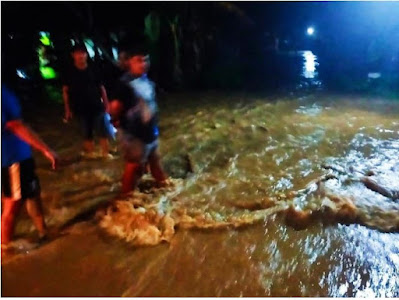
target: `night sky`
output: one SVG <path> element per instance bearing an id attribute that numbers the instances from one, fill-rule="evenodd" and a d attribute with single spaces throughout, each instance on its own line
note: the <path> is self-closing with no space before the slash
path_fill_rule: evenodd
<path id="1" fill-rule="evenodd" d="M 233 2 L 246 12 L 248 16 L 253 22 L 255 29 L 261 31 L 268 30 L 275 31 L 285 34 L 291 34 L 309 25 L 314 25 L 323 32 L 339 30 L 336 34 L 355 32 L 366 34 L 375 32 L 393 27 L 399 26 L 399 3 L 391 2 Z M 87 16 L 88 4 L 93 8 L 93 22 L 102 29 L 108 30 L 125 24 L 142 26 L 143 16 L 152 8 L 167 10 L 171 6 L 195 5 L 212 7 L 212 3 L 206 2 L 196 3 L 170 2 L 47 2 L 2 2 L 2 22 L 3 30 L 20 31 L 43 30 L 56 30 L 65 31 L 84 30 L 85 26 L 77 14 Z"/>
<path id="2" fill-rule="evenodd" d="M 173 45 L 167 20 L 172 20 L 176 15 L 182 19 L 179 29 L 183 31 L 181 42 L 183 64 L 190 71 L 193 53 L 185 52 L 192 44 L 192 36 L 197 35 L 196 39 L 204 44 L 208 42 L 208 35 L 213 35 L 214 42 L 202 47 L 201 56 L 203 67 L 210 63 L 218 71 L 225 65 L 243 64 L 251 56 L 246 74 L 254 73 L 266 50 L 272 48 L 277 37 L 286 47 L 282 50 L 297 50 L 312 49 L 323 61 L 323 65 L 330 70 L 339 62 L 343 66 L 353 65 L 348 69 L 357 69 L 361 72 L 365 72 L 369 69 L 396 68 L 391 66 L 399 58 L 399 2 L 205 2 L 124 2 L 2 2 L 2 42 L 6 36 L 17 36 L 14 48 L 2 52 L 13 53 L 21 66 L 30 64 L 36 55 L 35 46 L 38 42 L 38 31 L 48 31 L 54 40 L 61 38 L 69 39 L 81 35 L 109 38 L 111 32 L 119 33 L 124 32 L 131 41 L 144 32 L 144 20 L 150 11 L 157 11 L 163 19 L 161 30 L 161 51 L 164 64 L 156 65 L 165 72 L 166 80 L 173 67 L 164 63 L 173 60 Z M 228 59 L 238 53 L 238 48 L 241 52 L 241 58 L 234 62 Z M 374 65 L 366 67 L 366 61 L 372 61 L 376 55 L 380 58 Z M 306 29 L 311 26 L 316 31 L 311 38 L 306 33 Z M 200 20 L 192 22 L 193 14 Z M 195 30 L 187 26 L 198 26 Z M 20 54 L 15 56 L 17 49 Z M 203 78 L 210 75 L 202 74 Z M 66 48 L 61 46 L 58 50 Z M 210 74 L 215 73 L 209 69 Z"/>

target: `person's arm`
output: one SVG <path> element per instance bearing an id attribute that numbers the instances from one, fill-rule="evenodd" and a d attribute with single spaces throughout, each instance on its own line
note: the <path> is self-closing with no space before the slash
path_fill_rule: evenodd
<path id="1" fill-rule="evenodd" d="M 147 124 L 151 119 L 153 115 L 153 113 L 149 107 L 148 106 L 143 99 L 139 99 L 139 108 L 141 112 L 141 115 L 143 123 Z"/>
<path id="2" fill-rule="evenodd" d="M 142 119 L 144 123 L 147 123 L 152 119 L 156 112 L 156 106 L 155 99 L 153 98 L 149 100 L 151 101 L 146 102 L 144 99 L 139 99 L 140 104 L 142 113 Z M 148 80 L 148 84 L 147 88 L 150 89 L 152 89 L 152 92 L 155 93 L 155 85 L 153 82 L 149 81 Z M 152 96 L 155 97 L 155 95 Z"/>
<path id="3" fill-rule="evenodd" d="M 106 90 L 104 86 L 102 84 L 100 87 L 101 92 L 101 96 L 103 101 L 106 112 L 109 112 L 109 102 Z"/>
<path id="4" fill-rule="evenodd" d="M 38 136 L 37 134 L 30 129 L 19 119 L 15 120 L 8 121 L 5 125 L 5 129 L 10 131 L 24 141 L 36 149 L 43 153 L 43 154 L 51 163 L 53 169 L 56 169 L 57 165 L 58 158 L 57 154 L 50 149 Z"/>
<path id="5" fill-rule="evenodd" d="M 70 108 L 69 95 L 69 88 L 67 85 L 63 85 L 62 92 L 63 90 L 63 98 L 65 110 L 65 117 L 64 117 L 66 121 L 67 121 L 72 118 L 72 113 Z"/>

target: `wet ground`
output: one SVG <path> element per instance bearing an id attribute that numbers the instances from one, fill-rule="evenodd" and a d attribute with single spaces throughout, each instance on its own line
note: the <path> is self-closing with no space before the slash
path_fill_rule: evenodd
<path id="1" fill-rule="evenodd" d="M 32 125 L 64 158 L 64 166 L 57 172 L 49 171 L 46 162 L 37 154 L 38 172 L 41 179 L 47 223 L 56 233 L 51 242 L 29 251 L 22 243 L 19 251 L 2 257 L 2 296 L 315 296 L 388 297 L 399 296 L 399 134 L 399 102 L 375 98 L 337 95 L 317 92 L 305 96 L 270 96 L 247 94 L 224 94 L 218 93 L 170 95 L 161 101 L 161 150 L 165 168 L 175 180 L 175 187 L 166 191 L 136 193 L 131 198 L 146 196 L 151 203 L 165 204 L 167 213 L 176 221 L 176 231 L 169 241 L 150 247 L 137 247 L 128 237 L 128 231 L 119 231 L 119 237 L 112 233 L 112 222 L 102 227 L 98 218 L 84 212 L 95 211 L 99 204 L 107 203 L 117 195 L 123 163 L 119 158 L 110 161 L 94 160 L 78 160 L 79 142 L 76 125 L 62 123 L 60 108 L 28 118 Z M 17 239 L 34 238 L 34 230 L 24 214 L 17 228 Z M 314 64 L 308 62 L 307 84 L 315 84 Z"/>

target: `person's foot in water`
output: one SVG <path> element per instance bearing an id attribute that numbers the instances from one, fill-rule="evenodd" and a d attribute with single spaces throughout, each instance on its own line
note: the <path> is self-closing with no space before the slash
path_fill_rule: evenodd
<path id="1" fill-rule="evenodd" d="M 26 239 L 18 239 L 5 244 L 1 244 L 1 247 L 2 253 L 7 253 L 24 252 L 29 251 L 35 249 L 39 247 L 40 243 L 36 242 L 33 242 Z"/>
<path id="2" fill-rule="evenodd" d="M 166 179 L 162 181 L 157 181 L 156 183 L 156 187 L 159 188 L 161 188 L 174 187 L 174 183 L 169 179 Z"/>

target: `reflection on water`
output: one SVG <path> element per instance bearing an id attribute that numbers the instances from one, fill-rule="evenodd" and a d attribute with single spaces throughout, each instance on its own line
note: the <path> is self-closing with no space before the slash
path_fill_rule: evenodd
<path id="1" fill-rule="evenodd" d="M 304 63 L 302 76 L 308 79 L 312 79 L 316 78 L 317 75 L 316 66 L 318 66 L 317 57 L 311 52 L 313 51 L 303 51 L 302 55 L 304 60 Z"/>
<path id="2" fill-rule="evenodd" d="M 302 60 L 302 68 L 301 73 L 299 77 L 301 82 L 297 85 L 297 89 L 301 89 L 309 87 L 319 88 L 323 85 L 319 78 L 317 69 L 319 65 L 317 56 L 311 51 L 308 50 L 299 52 L 301 56 Z"/>

